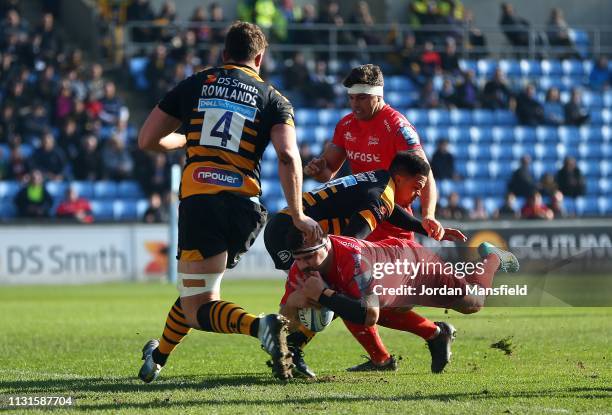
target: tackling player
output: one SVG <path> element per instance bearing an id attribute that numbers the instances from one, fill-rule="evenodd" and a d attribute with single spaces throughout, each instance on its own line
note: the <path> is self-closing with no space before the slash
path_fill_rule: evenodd
<path id="1" fill-rule="evenodd" d="M 344 161 L 348 160 L 353 173 L 388 168 L 396 153 L 400 151 L 410 151 L 427 161 L 426 156 L 422 149 L 419 136 L 415 128 L 402 114 L 386 104 L 383 97 L 384 79 L 381 69 L 375 65 L 369 64 L 353 68 L 343 83 L 347 90 L 352 112 L 340 120 L 336 126 L 332 143 L 326 147 L 321 157 L 314 159 L 304 168 L 304 172 L 322 183 L 334 177 Z M 384 345 L 375 327 L 366 328 L 345 321 L 346 326 L 369 354 L 371 359 L 348 370 L 394 370 L 397 366 L 385 350 Z M 440 240 L 443 228 L 435 218 L 437 191 L 433 174 L 430 172 L 420 197 L 421 201 L 422 225 L 430 237 Z M 368 238 L 373 241 L 394 237 L 412 239 L 413 234 L 394 225 L 387 221 L 376 228 Z M 424 322 L 431 327 L 436 327 L 433 322 L 413 312 L 412 317 L 416 328 Z M 410 205 L 402 206 L 412 213 Z"/>
<path id="2" fill-rule="evenodd" d="M 248 250 L 265 223 L 267 212 L 259 202 L 260 189 L 259 166 L 265 147 L 271 141 L 278 155 L 280 180 L 294 225 L 316 240 L 322 234 L 318 224 L 303 214 L 301 195 L 302 173 L 296 141 L 292 107 L 288 100 L 258 76 L 267 42 L 263 33 L 255 24 L 236 22 L 228 30 L 223 54 L 224 64 L 195 74 L 181 82 L 163 98 L 144 123 L 138 138 L 140 149 L 163 151 L 186 147 L 187 159 L 182 176 L 180 190 L 177 287 L 181 295 L 169 312 L 161 339 L 148 341 L 143 350 L 143 363 L 138 376 L 145 382 L 151 382 L 158 376 L 170 353 L 191 328 L 218 333 L 237 333 L 258 338 L 266 352 L 272 356 L 274 375 L 282 379 L 291 377 L 291 360 L 286 343 L 286 319 L 276 313 L 260 317 L 248 313 L 238 305 L 220 299 L 220 283 L 225 270 L 234 267 L 242 254 Z M 181 125 L 185 126 L 185 136 L 174 133 Z"/>
<path id="3" fill-rule="evenodd" d="M 370 171 L 337 179 L 326 184 L 323 188 L 303 194 L 303 203 L 306 215 L 318 221 L 324 231 L 331 234 L 348 236 L 364 239 L 378 226 L 386 221 L 407 231 L 414 231 L 427 235 L 419 220 L 397 206 L 408 205 L 420 194 L 430 170 L 429 165 L 416 155 L 401 151 L 395 157 L 388 171 L 384 170 Z M 402 323 L 405 330 L 418 335 L 426 340 L 432 356 L 432 371 L 441 372 L 448 361 L 447 357 L 454 331 L 453 327 L 445 323 L 429 323 L 424 319 L 417 325 L 407 323 L 416 319 L 413 311 L 397 311 L 398 316 L 402 313 Z M 286 247 L 285 238 L 292 225 L 290 216 L 282 210 L 268 221 L 264 234 L 265 245 L 275 263 L 276 268 L 288 271 L 294 260 Z M 294 373 L 307 377 L 315 377 L 304 361 L 302 349 L 315 334 L 302 326 L 288 336 L 289 349 L 293 353 Z M 460 231 L 448 228 L 444 230 L 444 240 L 466 240 Z M 380 357 L 385 360 L 392 357 L 385 350 L 386 356 Z M 286 315 L 281 303 L 281 314 Z"/>

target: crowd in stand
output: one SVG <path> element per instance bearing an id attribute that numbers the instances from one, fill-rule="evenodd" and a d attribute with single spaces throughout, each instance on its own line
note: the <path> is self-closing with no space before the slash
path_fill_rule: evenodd
<path id="1" fill-rule="evenodd" d="M 31 25 L 24 21 L 19 1 L 5 0 L 0 3 L 1 28 L 0 33 L 0 180 L 11 180 L 23 183 L 23 188 L 15 200 L 18 216 L 29 217 L 69 216 L 82 221 L 91 221 L 91 209 L 71 188 L 65 202 L 52 211 L 53 203 L 43 183 L 51 181 L 60 182 L 74 180 L 131 180 L 137 178 L 146 194 L 159 193 L 164 197 L 169 188 L 168 164 L 165 155 L 149 156 L 135 150 L 134 139 L 128 128 L 129 111 L 118 94 L 115 82 L 105 79 L 103 67 L 97 63 L 85 63 L 82 50 L 66 47 L 61 33 L 57 30 L 53 13 L 45 12 L 37 24 Z"/>

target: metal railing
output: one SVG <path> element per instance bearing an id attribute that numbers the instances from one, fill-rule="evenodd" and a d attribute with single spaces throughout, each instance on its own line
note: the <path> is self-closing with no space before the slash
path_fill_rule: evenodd
<path id="1" fill-rule="evenodd" d="M 528 33 L 528 44 L 520 46 L 513 46 L 509 44 L 500 26 L 478 28 L 487 41 L 486 46 L 475 46 L 470 43 L 470 35 L 471 27 L 467 25 L 436 25 L 415 27 L 397 24 L 377 24 L 369 26 L 350 24 L 339 26 L 331 24 L 289 24 L 287 28 L 287 39 L 282 41 L 274 37 L 274 29 L 266 30 L 270 35 L 270 49 L 272 53 L 310 52 L 318 54 L 325 54 L 328 59 L 337 60 L 345 54 L 351 54 L 361 58 L 373 55 L 382 55 L 399 52 L 402 48 L 405 34 L 413 33 L 421 46 L 426 39 L 438 40 L 434 49 L 440 52 L 444 50 L 444 38 L 453 37 L 456 41 L 458 55 L 462 58 L 486 55 L 499 58 L 519 56 L 532 59 L 570 56 L 576 54 L 583 58 L 590 58 L 603 54 L 612 54 L 612 26 L 586 26 L 578 28 L 582 33 L 586 33 L 588 40 L 587 44 L 577 44 L 571 47 L 555 46 L 549 44 L 546 35 L 548 26 L 532 26 L 527 30 L 519 28 L 509 30 Z M 135 42 L 132 38 L 133 29 L 163 30 L 178 33 L 186 30 L 207 27 L 211 29 L 225 29 L 229 23 L 217 23 L 197 24 L 187 21 L 180 21 L 162 26 L 149 22 L 130 22 L 123 26 L 123 41 L 116 44 L 116 49 L 122 51 L 124 56 L 129 57 L 144 50 L 149 52 L 160 43 L 157 39 L 144 42 Z M 212 47 L 223 47 L 218 43 L 199 42 L 196 46 L 199 50 L 206 50 Z M 369 44 L 359 39 L 370 39 Z M 373 39 L 380 39 L 372 43 Z"/>

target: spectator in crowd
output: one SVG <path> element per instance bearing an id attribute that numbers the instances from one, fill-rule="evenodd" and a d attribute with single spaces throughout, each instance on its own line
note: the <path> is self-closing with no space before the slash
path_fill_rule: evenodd
<path id="1" fill-rule="evenodd" d="M 542 177 L 539 184 L 538 188 L 540 192 L 544 197 L 551 198 L 558 190 L 558 186 L 552 173 L 545 173 Z"/>
<path id="2" fill-rule="evenodd" d="M 550 220 L 554 218 L 554 214 L 552 210 L 547 206 L 543 203 L 541 194 L 535 190 L 528 198 L 521 210 L 521 217 L 524 219 L 543 219 Z"/>
<path id="3" fill-rule="evenodd" d="M 88 200 L 79 196 L 77 191 L 73 186 L 69 186 L 66 191 L 64 200 L 59 204 L 56 212 L 56 216 L 61 219 L 66 219 L 76 221 L 83 223 L 89 223 L 93 222 L 93 219 L 91 206 Z"/>
<path id="4" fill-rule="evenodd" d="M 423 47 L 423 51 L 421 55 L 421 62 L 420 64 L 423 75 L 427 78 L 433 77 L 435 75 L 440 72 L 442 63 L 441 57 L 439 53 L 435 51 L 434 43 L 430 41 L 426 41 Z"/>
<path id="5" fill-rule="evenodd" d="M 404 37 L 402 47 L 397 55 L 399 62 L 399 67 L 397 71 L 398 73 L 407 75 L 415 84 L 422 85 L 424 81 L 421 67 L 421 58 L 416 45 L 416 36 L 412 33 L 407 33 Z"/>
<path id="6" fill-rule="evenodd" d="M 103 69 L 102 65 L 98 63 L 94 63 L 91 67 L 89 71 L 89 78 L 86 84 L 86 88 L 91 98 L 96 100 L 100 100 L 104 98 L 104 88 Z"/>
<path id="7" fill-rule="evenodd" d="M 40 74 L 35 87 L 38 96 L 41 101 L 47 104 L 52 102 L 54 99 L 58 89 L 58 79 L 55 67 L 51 64 L 45 65 L 45 67 L 41 74 Z"/>
<path id="8" fill-rule="evenodd" d="M 472 211 L 471 211 L 469 215 L 470 219 L 475 220 L 484 220 L 488 219 L 489 216 L 484 204 L 484 203 L 481 197 L 476 197 L 474 200 L 474 207 Z"/>
<path id="9" fill-rule="evenodd" d="M 150 55 L 145 71 L 147 80 L 148 80 L 150 87 L 151 100 L 157 102 L 170 87 L 168 80 L 170 76 L 170 70 L 167 65 L 168 53 L 166 46 L 162 44 L 158 44 L 155 48 L 154 52 Z"/>
<path id="10" fill-rule="evenodd" d="M 516 111 L 516 115 L 520 124 L 524 125 L 533 126 L 544 124 L 546 120 L 545 118 L 543 105 L 537 100 L 535 95 L 536 91 L 534 85 L 528 84 L 523 91 L 517 98 Z"/>
<path id="11" fill-rule="evenodd" d="M 553 213 L 555 219 L 563 218 L 568 216 L 563 205 L 563 200 L 564 196 L 559 190 L 553 193 L 550 199 L 549 208 Z"/>
<path id="12" fill-rule="evenodd" d="M 147 159 L 149 168 L 146 176 L 142 184 L 142 188 L 147 194 L 158 193 L 162 195 L 166 193 L 170 190 L 171 175 L 170 174 L 170 166 L 168 162 L 167 155 L 164 153 L 154 153 Z"/>
<path id="13" fill-rule="evenodd" d="M 102 105 L 102 109 L 99 115 L 99 117 L 104 125 L 111 126 L 117 126 L 122 121 L 126 121 L 129 117 L 129 111 L 122 101 L 116 94 L 116 87 L 114 82 L 108 80 L 104 87 L 104 98 L 100 101 Z"/>
<path id="14" fill-rule="evenodd" d="M 310 78 L 310 74 L 307 66 L 305 57 L 302 52 L 296 52 L 292 60 L 285 66 L 283 74 L 283 80 L 286 90 L 292 92 L 299 94 L 296 105 L 297 106 L 307 88 Z M 292 99 L 292 103 L 296 100 Z M 290 97 L 294 99 L 294 96 Z"/>
<path id="15" fill-rule="evenodd" d="M 126 16 L 128 21 L 136 21 L 151 22 L 156 18 L 150 0 L 135 0 L 127 7 Z M 132 30 L 132 40 L 135 42 L 149 42 L 154 40 L 154 35 L 152 29 L 148 27 L 134 27 Z"/>
<path id="16" fill-rule="evenodd" d="M 501 11 L 500 24 L 502 31 L 511 45 L 515 47 L 527 47 L 529 44 L 529 30 L 530 26 L 529 22 L 525 19 L 516 15 L 513 6 L 508 3 L 501 3 Z"/>
<path id="17" fill-rule="evenodd" d="M 450 37 L 445 40 L 445 49 L 441 56 L 441 67 L 444 72 L 451 75 L 458 75 L 461 71 L 459 64 L 459 60 L 456 51 L 456 42 L 454 38 Z"/>
<path id="18" fill-rule="evenodd" d="M 528 155 L 524 155 L 520 161 L 520 167 L 514 171 L 508 185 L 508 190 L 518 197 L 530 197 L 537 188 L 536 182 L 531 170 L 531 157 Z"/>
<path id="19" fill-rule="evenodd" d="M 192 14 L 189 20 L 190 24 L 189 30 L 194 34 L 198 42 L 208 42 L 211 36 L 210 29 L 207 24 L 208 18 L 207 9 L 203 6 L 199 6 L 194 9 Z"/>
<path id="20" fill-rule="evenodd" d="M 564 196 L 573 198 L 585 195 L 586 191 L 586 183 L 581 171 L 577 165 L 576 160 L 572 157 L 568 156 L 564 160 L 563 166 L 557 173 L 555 178 L 559 189 L 563 194 Z"/>
<path id="21" fill-rule="evenodd" d="M 23 155 L 20 145 L 16 145 L 11 148 L 7 165 L 6 170 L 6 178 L 9 180 L 22 181 L 27 175 L 30 170 L 30 162 Z"/>
<path id="22" fill-rule="evenodd" d="M 589 113 L 583 108 L 581 100 L 581 91 L 577 88 L 573 88 L 571 91 L 570 98 L 568 102 L 564 107 L 565 117 L 565 121 L 567 125 L 580 126 L 584 124 L 589 121 L 590 117 Z"/>
<path id="23" fill-rule="evenodd" d="M 545 102 L 543 105 L 544 111 L 544 117 L 547 124 L 551 125 L 556 126 L 564 124 L 564 108 L 561 102 L 559 88 L 551 87 L 547 92 Z"/>
<path id="24" fill-rule="evenodd" d="M 440 217 L 444 218 L 444 219 L 460 221 L 467 219 L 469 216 L 467 210 L 459 204 L 459 194 L 456 192 L 452 192 L 448 197 L 448 201 L 446 206 L 441 209 Z"/>
<path id="25" fill-rule="evenodd" d="M 98 180 L 101 176 L 102 166 L 99 152 L 98 151 L 98 139 L 93 135 L 87 135 L 82 140 L 76 157 L 73 163 L 73 175 L 76 180 Z"/>
<path id="26" fill-rule="evenodd" d="M 32 113 L 24 119 L 22 131 L 26 142 L 38 142 L 46 131 L 51 129 L 50 118 L 46 108 L 41 101 L 39 101 L 34 103 Z"/>
<path id="27" fill-rule="evenodd" d="M 505 196 L 503 204 L 497 210 L 494 215 L 495 218 L 500 219 L 519 219 L 519 213 L 516 208 L 516 197 L 512 192 L 508 192 Z"/>
<path id="28" fill-rule="evenodd" d="M 36 150 L 33 154 L 32 159 L 34 167 L 39 170 L 44 176 L 46 180 L 62 181 L 64 178 L 67 166 L 67 160 L 63 151 L 56 146 L 53 134 L 49 130 L 43 135 L 41 147 Z"/>
<path id="29" fill-rule="evenodd" d="M 164 207 L 162 203 L 162 199 L 159 193 L 152 193 L 149 197 L 149 205 L 146 210 L 143 217 L 143 221 L 146 223 L 160 223 L 167 222 L 168 218 L 168 211 Z"/>
<path id="30" fill-rule="evenodd" d="M 74 160 L 78 153 L 81 137 L 80 131 L 78 131 L 77 123 L 74 118 L 70 117 L 71 118 L 67 118 L 61 129 L 57 142 L 58 146 L 69 160 Z"/>
<path id="31" fill-rule="evenodd" d="M 336 95 L 334 90 L 335 78 L 327 74 L 327 63 L 323 60 L 317 60 L 315 67 L 315 71 L 310 76 L 306 91 L 306 96 L 311 106 L 319 108 L 333 108 L 336 100 Z"/>
<path id="32" fill-rule="evenodd" d="M 455 103 L 459 108 L 470 109 L 474 109 L 480 106 L 479 99 L 479 90 L 475 80 L 474 70 L 469 70 L 464 73 L 463 81 L 456 87 L 455 98 Z"/>
<path id="33" fill-rule="evenodd" d="M 63 49 L 63 41 L 56 27 L 53 14 L 49 13 L 44 13 L 41 19 L 41 22 L 33 35 L 40 37 L 40 46 L 41 58 L 47 62 L 53 60 Z"/>
<path id="34" fill-rule="evenodd" d="M 126 180 L 131 177 L 133 169 L 133 161 L 122 140 L 118 139 L 116 136 L 112 136 L 106 143 L 102 151 L 101 157 L 102 159 L 102 176 L 103 178 L 117 181 Z"/>
<path id="35" fill-rule="evenodd" d="M 436 149 L 431 160 L 431 166 L 435 180 L 456 179 L 457 177 L 455 170 L 455 160 L 453 155 L 449 150 L 449 141 L 443 137 L 442 139 L 438 140 Z"/>
<path id="36" fill-rule="evenodd" d="M 499 109 L 513 109 L 515 106 L 514 97 L 512 92 L 501 68 L 497 67 L 494 73 L 493 78 L 486 82 L 483 92 L 482 101 L 483 107 L 494 110 Z"/>
<path id="37" fill-rule="evenodd" d="M 56 124 L 60 124 L 64 122 L 66 118 L 70 115 L 73 110 L 73 104 L 74 96 L 70 82 L 68 79 L 63 79 L 60 84 L 60 90 L 57 96 L 55 104 L 55 118 Z"/>
<path id="38" fill-rule="evenodd" d="M 210 39 L 212 43 L 222 44 L 224 42 L 227 29 L 226 28 L 227 19 L 225 17 L 223 8 L 220 4 L 215 2 L 210 4 L 209 9 L 209 14 L 211 26 L 211 34 Z"/>
<path id="39" fill-rule="evenodd" d="M 456 91 L 452 82 L 450 78 L 444 78 L 441 90 L 438 94 L 441 106 L 447 109 L 453 109 L 456 107 L 455 102 L 455 95 Z"/>
<path id="40" fill-rule="evenodd" d="M 551 11 L 547 27 L 547 36 L 549 45 L 555 47 L 560 52 L 554 54 L 557 56 L 564 59 L 571 58 L 579 58 L 579 56 L 575 50 L 569 35 L 569 26 L 563 15 L 563 11 L 559 8 L 555 7 Z"/>
<path id="41" fill-rule="evenodd" d="M 7 142 L 9 137 L 13 135 L 21 133 L 21 124 L 17 116 L 14 106 L 7 104 L 2 109 L 0 120 L 0 142 Z"/>
<path id="42" fill-rule="evenodd" d="M 589 84 L 592 89 L 601 91 L 602 90 L 609 88 L 612 83 L 612 71 L 610 71 L 607 58 L 601 55 L 596 61 L 589 75 Z"/>
<path id="43" fill-rule="evenodd" d="M 17 216 L 24 218 L 45 218 L 49 217 L 53 201 L 52 197 L 45 187 L 43 175 L 40 171 L 35 169 L 29 175 L 25 184 L 16 195 L 14 201 L 17 211 Z"/>
<path id="44" fill-rule="evenodd" d="M 464 15 L 464 27 L 466 27 L 468 31 L 468 47 L 470 51 L 469 58 L 476 59 L 480 59 L 484 58 L 488 55 L 486 38 L 482 32 L 474 24 L 473 11 L 466 9 Z"/>
<path id="45" fill-rule="evenodd" d="M 381 43 L 381 38 L 380 36 L 373 27 L 375 23 L 374 19 L 370 12 L 369 6 L 366 1 L 361 0 L 357 2 L 354 12 L 350 20 L 350 23 L 360 25 L 361 29 L 353 31 L 353 34 L 358 42 L 363 42 L 366 46 L 373 45 L 377 45 Z"/>
<path id="46" fill-rule="evenodd" d="M 421 89 L 420 93 L 419 102 L 419 106 L 422 108 L 431 109 L 440 107 L 440 102 L 438 93 L 434 87 L 433 79 L 429 77 Z"/>

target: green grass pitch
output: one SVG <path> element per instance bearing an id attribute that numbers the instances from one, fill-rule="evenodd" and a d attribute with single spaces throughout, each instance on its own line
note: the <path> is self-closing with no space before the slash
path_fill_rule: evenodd
<path id="1" fill-rule="evenodd" d="M 453 359 L 443 375 L 432 375 L 429 370 L 430 357 L 423 341 L 413 335 L 381 328 L 382 337 L 391 352 L 402 357 L 397 373 L 348 374 L 344 369 L 361 361 L 362 350 L 340 322 L 336 322 L 308 345 L 306 359 L 319 376 L 317 381 L 295 380 L 284 385 L 274 380 L 265 364 L 266 356 L 255 339 L 242 336 L 192 332 L 177 349 L 155 383 L 144 385 L 136 377 L 140 364 L 140 350 L 147 339 L 160 336 L 168 309 L 177 296 L 173 286 L 157 284 L 112 284 L 95 286 L 43 287 L 1 287 L 0 292 L 0 333 L 2 340 L 0 366 L 0 413 L 35 413 L 42 410 L 7 407 L 8 396 L 73 396 L 77 404 L 70 408 L 55 408 L 53 413 L 74 412 L 181 414 L 335 413 L 353 414 L 408 413 L 441 414 L 481 413 L 514 414 L 612 413 L 612 308 L 487 308 L 477 314 L 466 316 L 434 309 L 419 309 L 427 318 L 450 321 L 458 330 Z M 254 313 L 275 311 L 282 287 L 281 281 L 228 281 L 223 284 L 223 297 L 239 304 Z M 512 354 L 489 347 L 493 343 L 511 336 Z"/>

